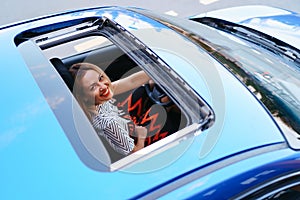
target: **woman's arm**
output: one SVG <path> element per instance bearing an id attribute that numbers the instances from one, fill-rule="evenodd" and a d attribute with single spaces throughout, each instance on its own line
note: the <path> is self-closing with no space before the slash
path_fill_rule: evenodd
<path id="1" fill-rule="evenodd" d="M 127 77 L 113 82 L 112 85 L 113 91 L 115 95 L 123 93 L 129 91 L 138 87 L 148 82 L 150 79 L 147 74 L 143 71 L 142 71 L 135 73 Z"/>
<path id="2" fill-rule="evenodd" d="M 137 126 L 136 125 L 135 130 L 137 137 L 137 143 L 135 146 L 134 141 L 131 137 L 130 137 L 128 132 L 122 127 L 118 121 L 111 118 L 109 119 L 103 119 L 101 120 L 100 116 L 96 116 L 93 122 L 93 126 L 98 134 L 103 136 L 114 150 L 124 155 L 128 155 L 137 151 L 145 147 L 144 146 L 145 139 L 147 135 L 147 130 L 146 128 L 141 126 Z"/>

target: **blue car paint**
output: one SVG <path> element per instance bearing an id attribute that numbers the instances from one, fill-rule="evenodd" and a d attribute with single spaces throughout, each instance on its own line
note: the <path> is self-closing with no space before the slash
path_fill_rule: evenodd
<path id="1" fill-rule="evenodd" d="M 72 13 L 63 17 L 58 16 L 53 19 L 43 18 L 42 22 L 34 21 L 29 25 L 25 24 L 5 30 L 1 30 L 1 36 L 2 74 L 7 75 L 0 79 L 1 91 L 5 94 L 1 100 L 2 107 L 0 124 L 1 128 L 0 143 L 1 199 L 22 199 L 26 198 L 43 199 L 98 199 L 102 197 L 107 197 L 115 199 L 126 199 L 144 192 L 158 185 L 188 172 L 205 164 L 239 151 L 258 146 L 268 144 L 284 142 L 284 138 L 267 112 L 263 109 L 258 101 L 229 73 L 219 63 L 214 63 L 222 79 L 226 97 L 225 120 L 216 121 L 217 126 L 221 126 L 221 133 L 214 147 L 204 158 L 200 159 L 200 151 L 204 141 L 213 131 L 214 127 L 194 138 L 192 145 L 185 151 L 183 155 L 171 164 L 161 169 L 146 173 L 131 173 L 124 171 L 109 173 L 94 171 L 84 165 L 77 156 L 39 89 L 16 47 L 13 41 L 15 35 L 26 29 L 44 25 L 63 19 L 68 20 L 79 16 Z M 195 71 L 194 67 L 189 65 L 189 70 L 174 66 L 178 74 L 182 74 L 186 71 Z M 158 162 L 162 159 L 159 155 L 143 162 L 143 166 L 150 162 Z M 137 17 L 150 23 L 154 21 L 133 13 L 126 11 L 132 17 Z M 157 51 L 155 52 L 168 62 L 170 58 Z M 186 74 L 185 79 L 192 83 L 199 80 L 191 79 Z M 194 83 L 193 87 L 198 93 L 202 93 Z M 235 98 L 235 91 L 239 91 L 239 98 Z M 235 118 L 241 120 L 238 125 L 234 122 Z M 229 173 L 225 170 L 219 176 L 223 176 Z M 170 193 L 170 199 L 177 196 Z M 139 38 L 143 41 L 147 42 L 147 38 Z M 113 19 L 117 21 L 117 13 Z M 97 11 L 98 16 L 103 12 Z M 238 170 L 231 175 L 238 174 Z M 252 114 L 253 109 L 257 112 Z M 217 183 L 219 179 L 212 182 Z M 218 110 L 215 111 L 218 117 Z"/>
<path id="2" fill-rule="evenodd" d="M 270 182 L 279 177 L 284 176 L 287 172 L 292 171 L 296 172 L 300 164 L 298 159 L 299 153 L 296 153 L 290 150 L 278 148 L 277 150 L 253 157 L 231 165 L 221 168 L 213 173 L 209 174 L 189 183 L 179 190 L 174 190 L 161 199 L 177 198 L 175 199 L 184 199 L 188 198 L 195 199 L 200 199 L 204 198 L 211 199 L 228 199 L 233 197 L 240 193 L 242 193 L 257 185 Z M 228 188 L 225 191 L 224 188 Z"/>
<path id="3" fill-rule="evenodd" d="M 266 27 L 261 30 L 261 31 L 274 37 L 279 38 L 283 41 L 286 42 L 299 49 L 300 48 L 299 35 L 300 30 L 299 28 L 300 16 L 298 15 L 291 14 L 289 15 L 280 15 L 272 17 L 257 17 L 252 19 L 248 19 L 240 22 L 241 25 L 243 25 L 251 27 L 255 29 L 259 27 Z"/>
<path id="4" fill-rule="evenodd" d="M 267 34 L 285 42 L 299 49 L 300 48 L 299 31 L 299 27 L 300 15 L 297 13 L 282 9 L 278 8 L 260 5 L 254 5 L 250 6 L 247 6 L 228 8 L 210 12 L 194 16 L 191 18 L 203 16 L 217 18 L 225 20 L 239 24 L 244 25 Z"/>

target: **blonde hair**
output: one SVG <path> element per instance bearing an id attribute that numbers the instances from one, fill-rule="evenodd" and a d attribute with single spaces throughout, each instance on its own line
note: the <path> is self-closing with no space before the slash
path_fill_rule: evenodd
<path id="1" fill-rule="evenodd" d="M 89 119 L 90 120 L 92 120 L 92 116 L 93 114 L 97 114 L 97 110 L 95 108 L 95 104 L 91 104 L 85 99 L 87 98 L 82 84 L 82 80 L 84 76 L 88 70 L 93 70 L 104 76 L 108 81 L 111 86 L 111 82 L 109 78 L 104 72 L 103 70 L 96 65 L 90 63 L 86 63 L 84 62 L 82 63 L 77 63 L 72 65 L 69 70 L 74 79 L 73 94 L 81 107 Z"/>

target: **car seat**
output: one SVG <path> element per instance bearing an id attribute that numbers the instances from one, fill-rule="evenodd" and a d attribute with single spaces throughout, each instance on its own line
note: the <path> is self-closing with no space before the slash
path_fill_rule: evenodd
<path id="1" fill-rule="evenodd" d="M 71 91 L 73 90 L 74 80 L 74 79 L 68 69 L 66 65 L 58 58 L 54 58 L 50 59 L 50 61 L 55 68 L 58 72 L 64 81 L 67 86 Z"/>

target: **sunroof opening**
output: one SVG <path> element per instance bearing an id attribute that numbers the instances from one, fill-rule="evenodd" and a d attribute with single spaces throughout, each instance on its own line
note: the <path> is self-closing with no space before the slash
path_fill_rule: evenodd
<path id="1" fill-rule="evenodd" d="M 77 65 L 83 68 L 81 73 L 88 74 L 92 74 L 96 72 L 96 78 L 94 82 L 84 79 L 76 81 L 72 80 L 73 86 L 71 90 L 76 99 L 83 104 L 82 109 L 89 106 L 82 101 L 83 96 L 76 96 L 76 92 L 74 86 L 79 90 L 89 89 L 77 84 L 84 84 L 86 80 L 93 88 L 94 99 L 101 98 L 102 93 L 96 90 L 103 90 L 112 94 L 105 101 L 95 105 L 95 110 L 84 110 L 96 132 L 109 152 L 112 162 L 117 161 L 133 153 L 138 149 L 146 147 L 178 131 L 187 126 L 188 120 L 181 108 L 174 103 L 171 96 L 169 97 L 165 92 L 161 83 L 157 83 L 145 73 L 143 69 L 118 47 L 103 36 L 95 36 L 78 40 L 59 45 L 52 49 L 47 49 L 47 55 L 51 55 L 56 54 L 57 57 L 51 57 L 50 60 L 62 77 L 68 86 L 71 78 L 76 78 L 69 75 L 72 68 Z M 130 81 L 148 76 L 145 81 L 134 85 L 137 88 L 131 88 Z M 62 55 L 58 54 L 58 48 L 63 49 L 70 49 L 75 52 L 70 53 L 68 57 L 64 56 L 65 51 L 62 51 Z M 137 131 L 146 131 L 148 135 L 141 139 L 138 135 Z M 100 81 L 107 86 L 97 85 L 98 76 L 105 76 Z M 76 49 L 80 45 L 85 51 L 77 52 Z M 95 41 L 100 41 L 99 44 L 89 45 Z M 118 87 L 126 92 L 118 93 Z M 92 49 L 87 48 L 84 44 L 88 44 Z M 129 89 L 121 86 L 128 84 Z M 97 66 L 100 70 L 93 70 Z M 100 72 L 104 71 L 105 75 Z"/>
<path id="2" fill-rule="evenodd" d="M 148 53 L 152 51 L 131 35 L 123 30 L 118 29 L 111 23 L 106 22 L 107 27 L 103 25 L 105 20 L 101 21 L 101 28 L 96 24 L 72 27 L 68 26 L 68 31 L 62 28 L 58 30 L 35 36 L 20 44 L 19 48 L 28 64 L 47 100 L 61 98 L 64 102 L 52 109 L 80 158 L 90 167 L 102 171 L 110 171 L 119 170 L 134 165 L 175 147 L 187 148 L 192 141 L 187 138 L 194 138 L 193 133 L 209 127 L 214 118 L 211 110 L 176 73 L 172 71 L 159 57 Z M 41 65 L 48 78 L 40 79 L 36 67 Z M 178 94 L 186 94 L 189 98 L 185 100 L 178 98 Z M 35 51 L 36 56 L 34 61 L 30 58 Z M 152 169 L 161 167 L 158 162 Z M 178 157 L 179 152 L 174 154 L 174 159 Z"/>

